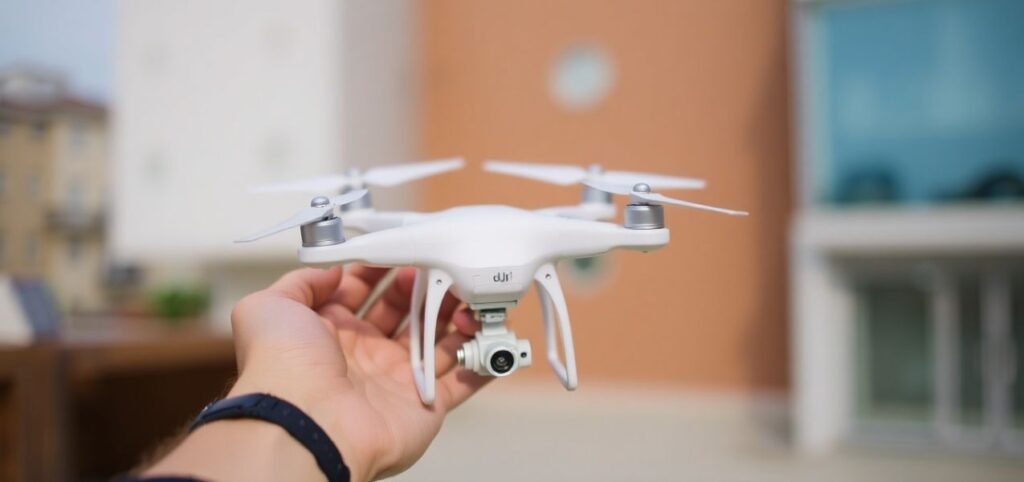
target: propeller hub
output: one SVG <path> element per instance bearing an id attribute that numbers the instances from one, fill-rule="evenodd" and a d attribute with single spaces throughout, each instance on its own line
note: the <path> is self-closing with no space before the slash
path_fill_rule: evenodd
<path id="1" fill-rule="evenodd" d="M 341 218 L 335 217 L 332 217 L 322 220 L 301 225 L 300 230 L 303 247 L 316 247 L 336 245 L 346 241 L 343 232 L 343 226 Z"/>
<path id="2" fill-rule="evenodd" d="M 624 227 L 628 229 L 641 230 L 660 229 L 665 227 L 663 206 L 659 204 L 628 204 L 624 211 Z"/>
<path id="3" fill-rule="evenodd" d="M 324 207 L 328 206 L 332 203 L 329 198 L 324 196 L 317 196 L 312 199 L 310 203 L 310 207 Z"/>
<path id="4" fill-rule="evenodd" d="M 645 183 L 638 183 L 633 186 L 633 191 L 635 192 L 650 193 L 651 191 L 651 186 Z"/>

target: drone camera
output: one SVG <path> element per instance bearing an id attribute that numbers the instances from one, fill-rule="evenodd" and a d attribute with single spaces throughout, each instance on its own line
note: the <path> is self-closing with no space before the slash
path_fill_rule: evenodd
<path id="1" fill-rule="evenodd" d="M 460 365 L 481 375 L 500 377 L 507 376 L 519 369 L 532 365 L 532 349 L 529 341 L 524 339 L 517 339 L 512 332 L 502 334 L 496 335 L 484 335 L 479 332 L 475 339 L 464 344 L 457 354 Z"/>
<path id="2" fill-rule="evenodd" d="M 515 368 L 516 360 L 516 356 L 510 350 L 503 348 L 499 348 L 491 353 L 488 358 L 488 364 L 493 373 L 501 375 L 505 374 L 511 371 Z"/>

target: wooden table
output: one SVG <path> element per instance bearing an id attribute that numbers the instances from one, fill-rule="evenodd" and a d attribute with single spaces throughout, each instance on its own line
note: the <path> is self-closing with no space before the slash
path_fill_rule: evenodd
<path id="1" fill-rule="evenodd" d="M 235 375 L 233 346 L 230 337 L 194 330 L 118 330 L 96 333 L 71 335 L 64 340 L 25 347 L 0 347 L 0 473 L 0 480 L 21 481 L 106 480 L 135 466 L 163 441 L 178 433 L 205 404 L 222 394 Z"/>

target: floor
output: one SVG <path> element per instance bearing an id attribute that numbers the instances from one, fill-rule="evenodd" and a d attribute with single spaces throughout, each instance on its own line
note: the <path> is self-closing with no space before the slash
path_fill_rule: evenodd
<path id="1" fill-rule="evenodd" d="M 609 481 L 866 481 L 1024 481 L 1024 459 L 958 456 L 917 451 L 847 448 L 827 457 L 808 458 L 792 453 L 786 440 L 786 403 L 781 397 L 695 393 L 616 386 L 584 386 L 572 394 L 544 385 L 504 380 L 490 387 L 450 416 L 441 434 L 421 461 L 395 481 L 426 481 L 430 480 L 508 482 L 563 480 Z"/>

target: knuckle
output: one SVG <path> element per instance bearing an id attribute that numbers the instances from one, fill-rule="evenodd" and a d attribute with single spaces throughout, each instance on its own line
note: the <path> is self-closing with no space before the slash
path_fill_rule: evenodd
<path id="1" fill-rule="evenodd" d="M 258 312 L 258 308 L 262 303 L 265 296 L 262 292 L 257 292 L 248 295 L 236 302 L 232 309 L 231 316 L 230 316 L 232 327 L 235 331 L 245 326 L 246 320 L 250 319 L 254 314 Z"/>

